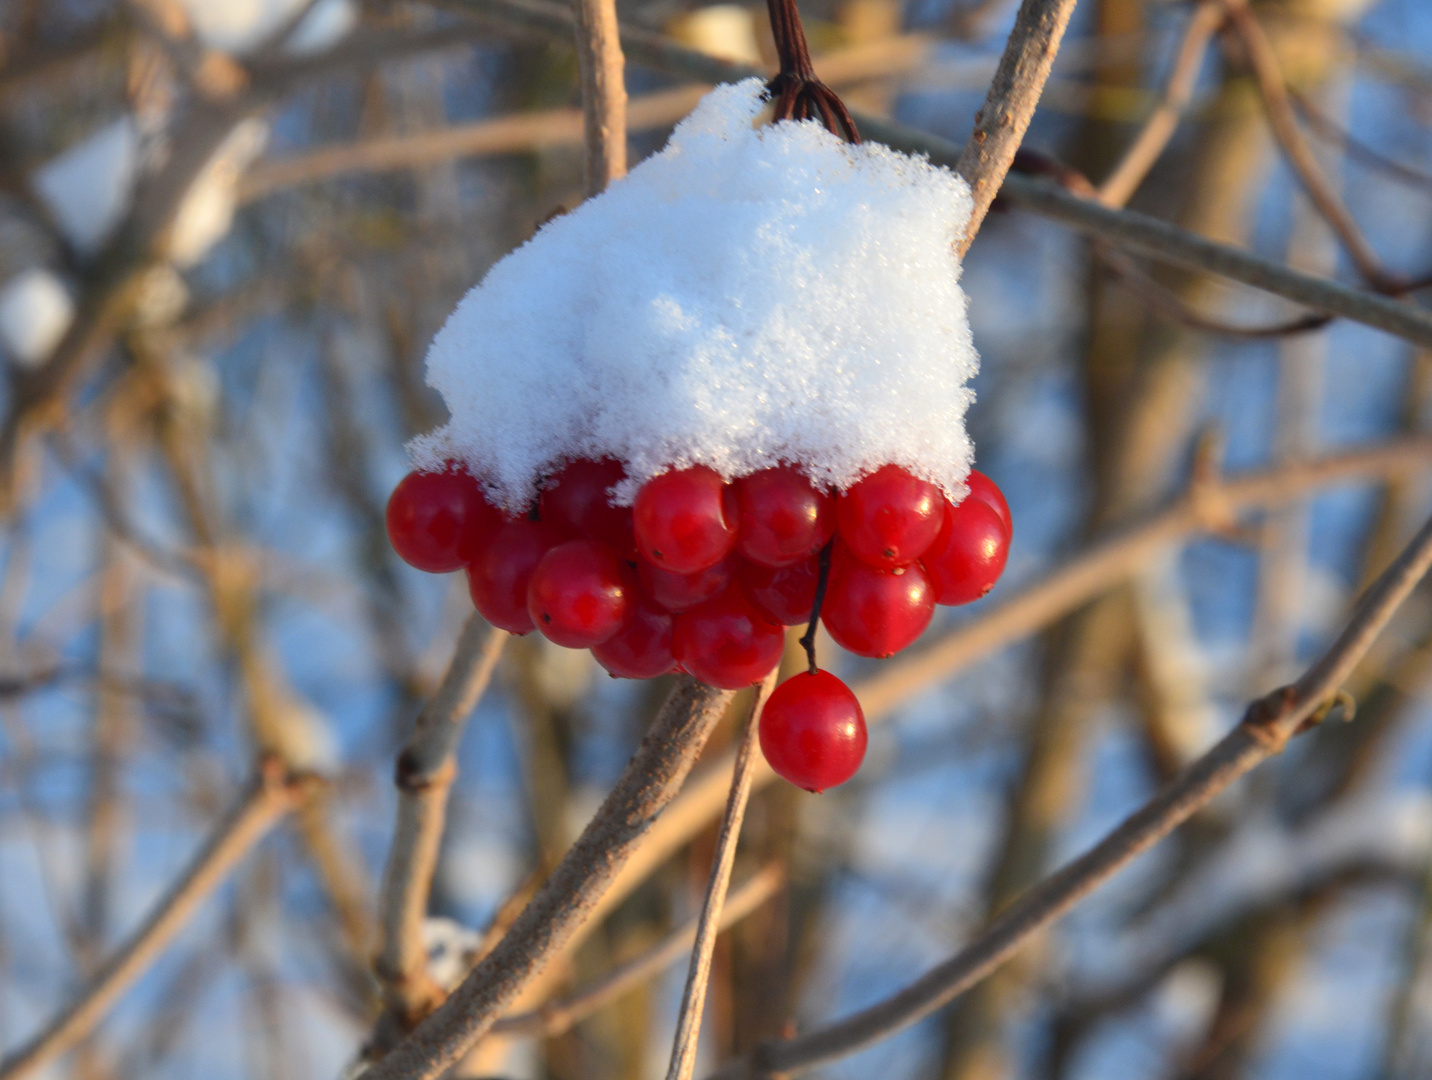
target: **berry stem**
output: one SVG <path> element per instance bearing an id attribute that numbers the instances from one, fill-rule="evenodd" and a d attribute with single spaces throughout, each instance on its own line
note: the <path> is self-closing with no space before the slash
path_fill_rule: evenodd
<path id="1" fill-rule="evenodd" d="M 780 72 L 767 86 L 767 96 L 776 101 L 774 120 L 819 118 L 833 134 L 840 135 L 852 144 L 860 144 L 861 138 L 851 115 L 837 94 L 816 77 L 800 17 L 796 0 L 767 0 L 772 32 L 780 60 Z"/>
<path id="2" fill-rule="evenodd" d="M 811 616 L 806 632 L 799 640 L 807 655 L 809 672 L 812 676 L 818 673 L 815 646 L 816 633 L 826 592 L 830 570 L 834 540 L 830 540 L 819 552 L 819 573 Z"/>

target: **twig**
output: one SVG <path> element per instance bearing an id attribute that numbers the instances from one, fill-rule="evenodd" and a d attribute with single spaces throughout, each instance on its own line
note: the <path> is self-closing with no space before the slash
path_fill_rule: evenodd
<path id="1" fill-rule="evenodd" d="M 238 804 L 225 817 L 180 878 L 131 937 L 83 989 L 78 997 L 38 1035 L 0 1062 L 0 1080 L 17 1080 L 30 1076 L 75 1046 L 108 1012 L 115 1002 L 153 963 L 203 903 L 250 850 L 298 803 L 317 780 L 291 775 L 273 762 L 265 762 Z"/>
<path id="2" fill-rule="evenodd" d="M 1303 94 L 1289 86 L 1287 92 L 1290 100 L 1314 134 L 1344 151 L 1349 158 L 1381 171 L 1391 179 L 1421 191 L 1432 190 L 1432 174 L 1386 156 L 1354 136 L 1341 124 L 1337 123 Z"/>
<path id="3" fill-rule="evenodd" d="M 718 835 L 712 868 L 703 904 L 677 1022 L 667 1080 L 690 1080 L 694 1069 L 700 1029 L 716 936 L 758 757 L 756 742 L 761 712 L 776 684 L 779 668 L 774 668 L 762 683 L 753 700 L 746 726 L 736 752 L 729 795 Z"/>
<path id="4" fill-rule="evenodd" d="M 975 204 L 963 238 L 955 245 L 958 256 L 963 257 L 994 200 L 1029 125 L 1071 15 L 1076 0 L 1023 0 L 984 104 L 976 114 L 974 130 L 960 154 L 954 170 L 969 183 Z"/>
<path id="5" fill-rule="evenodd" d="M 427 955 L 423 939 L 423 927 L 444 827 L 448 793 L 456 773 L 454 752 L 469 715 L 486 688 L 508 636 L 506 632 L 490 628 L 476 615 L 470 617 L 459 637 L 451 663 L 435 695 L 419 715 L 410 739 L 398 757 L 394 780 L 398 790 L 397 819 L 380 897 L 381 948 L 373 967 L 384 989 L 385 1005 L 402 1030 L 411 1027 L 440 1000 L 441 994 L 427 976 Z"/>
<path id="6" fill-rule="evenodd" d="M 1077 197 L 1041 181 L 1009 173 L 999 191 L 1003 199 L 1163 263 L 1238 281 L 1319 311 L 1356 321 L 1419 344 L 1432 346 L 1432 318 L 1413 306 L 1297 271 L 1134 211 L 1111 209 Z M 764 73 L 747 65 L 722 60 L 680 46 L 662 35 L 623 25 L 622 40 L 628 57 L 654 69 L 706 82 L 734 81 Z M 502 22 L 512 28 L 553 34 L 571 33 L 572 16 L 564 6 L 547 0 L 429 0 L 435 5 Z M 853 116 L 865 137 L 903 151 L 927 155 L 933 163 L 955 166 L 961 150 L 948 140 L 890 120 L 853 111 Z"/>
<path id="7" fill-rule="evenodd" d="M 534 975 L 560 951 L 579 926 L 585 922 L 619 870 L 638 847 L 654 821 L 678 791 L 710 733 L 725 712 L 732 695 L 683 677 L 600 809 L 507 934 L 440 1006 L 366 1075 L 368 1080 L 436 1080 L 484 1036 Z"/>
<path id="8" fill-rule="evenodd" d="M 1108 207 L 1120 207 L 1128 202 L 1163 152 L 1177 128 L 1180 119 L 1192 96 L 1208 45 L 1224 18 L 1219 0 L 1201 0 L 1191 15 L 1160 101 L 1118 163 L 1098 188 L 1098 200 Z"/>
<path id="9" fill-rule="evenodd" d="M 576 21 L 576 44 L 581 84 L 585 131 L 585 163 L 586 193 L 589 197 L 599 194 L 613 181 L 625 175 L 627 168 L 626 93 L 624 79 L 624 59 L 621 48 L 615 0 L 570 0 Z"/>
<path id="10" fill-rule="evenodd" d="M 840 1058 L 904 1028 L 946 1004 L 994 971 L 1039 933 L 1257 765 L 1280 752 L 1293 736 L 1318 722 L 1350 674 L 1403 601 L 1432 564 L 1432 523 L 1430 519 L 1383 575 L 1373 585 L 1336 641 L 1293 685 L 1281 688 L 1253 702 L 1233 731 L 1098 844 L 1016 900 L 964 949 L 897 993 L 841 1021 L 793 1038 L 762 1044 L 748 1057 L 720 1071 L 721 1077 L 792 1074 Z"/>
<path id="11" fill-rule="evenodd" d="M 616 968 L 590 986 L 571 995 L 526 1012 L 505 1016 L 492 1026 L 492 1035 L 538 1035 L 550 1037 L 565 1033 L 580 1021 L 674 962 L 694 946 L 700 917 L 691 920 L 654 946 Z M 761 906 L 783 886 L 784 875 L 779 866 L 772 864 L 757 873 L 728 895 L 720 914 L 719 929 L 727 929 Z"/>

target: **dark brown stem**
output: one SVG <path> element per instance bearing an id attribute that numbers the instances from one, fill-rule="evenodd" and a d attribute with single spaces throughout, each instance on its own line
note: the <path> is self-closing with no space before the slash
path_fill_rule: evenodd
<path id="1" fill-rule="evenodd" d="M 789 119 L 801 120 L 819 117 L 828 130 L 854 144 L 861 143 L 861 138 L 851 115 L 839 96 L 816 77 L 800 17 L 795 0 L 767 0 L 773 38 L 780 60 L 780 73 L 768 83 L 767 94 L 775 103 L 774 118 L 777 122 Z"/>
<path id="2" fill-rule="evenodd" d="M 815 649 L 815 639 L 820 616 L 828 584 L 833 545 L 833 539 L 823 547 L 819 555 L 819 568 L 818 579 L 811 616 L 806 632 L 799 640 L 807 655 L 809 673 L 813 675 L 818 672 Z"/>

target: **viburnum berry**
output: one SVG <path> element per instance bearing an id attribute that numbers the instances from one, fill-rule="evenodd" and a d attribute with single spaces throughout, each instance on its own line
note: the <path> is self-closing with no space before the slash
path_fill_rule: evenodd
<path id="1" fill-rule="evenodd" d="M 892 569 L 880 569 L 855 558 L 841 544 L 837 543 L 821 614 L 822 621 L 836 643 L 856 655 L 884 658 L 902 650 L 916 640 L 930 622 L 935 604 L 935 590 L 925 569 L 918 563 Z"/>
<path id="2" fill-rule="evenodd" d="M 602 667 L 616 678 L 647 679 L 670 673 L 677 668 L 673 652 L 673 616 L 644 598 L 638 597 L 632 604 L 625 623 L 613 636 L 592 648 L 592 655 Z"/>
<path id="3" fill-rule="evenodd" d="M 772 567 L 744 560 L 737 564 L 735 575 L 747 598 L 759 613 L 774 621 L 790 627 L 807 622 L 811 616 L 819 579 L 819 557 L 812 557 L 791 565 L 782 567 Z"/>
<path id="4" fill-rule="evenodd" d="M 578 539 L 559 544 L 546 552 L 530 576 L 527 593 L 527 608 L 534 624 L 550 641 L 567 648 L 589 648 L 611 638 L 622 625 L 631 606 L 634 583 L 611 549 L 586 539 Z"/>
<path id="5" fill-rule="evenodd" d="M 561 534 L 538 522 L 521 519 L 510 520 L 498 530 L 468 566 L 469 587 L 475 607 L 486 620 L 495 626 L 519 635 L 531 632 L 535 628 L 527 604 L 529 583 L 533 572 L 547 551 L 561 541 Z"/>
<path id="6" fill-rule="evenodd" d="M 479 482 L 451 462 L 444 472 L 413 472 L 404 477 L 391 494 L 386 507 L 385 522 L 390 543 L 403 560 L 418 569 L 435 573 L 444 573 L 459 569 L 475 555 L 480 545 L 500 527 L 503 515 L 487 502 Z"/>
<path id="7" fill-rule="evenodd" d="M 969 488 L 969 497 L 976 498 L 990 505 L 996 512 L 1008 533 L 1012 533 L 1012 516 L 1007 502 L 1001 490 L 987 475 L 975 470 L 971 470 L 966 481 Z"/>
<path id="8" fill-rule="evenodd" d="M 731 556 L 706 569 L 687 574 L 671 571 L 655 565 L 638 556 L 637 573 L 642 589 L 658 606 L 671 613 L 684 611 L 713 597 L 728 587 L 732 577 Z"/>
<path id="9" fill-rule="evenodd" d="M 616 506 L 611 501 L 609 490 L 625 478 L 625 469 L 621 462 L 607 458 L 602 460 L 580 459 L 572 461 L 544 482 L 539 501 L 539 513 L 542 521 L 577 536 L 607 545 L 624 558 L 636 551 L 631 508 Z"/>
<path id="10" fill-rule="evenodd" d="M 759 738 L 762 752 L 776 773 L 797 786 L 817 793 L 845 782 L 858 770 L 867 748 L 867 732 L 863 713 L 854 694 L 840 679 L 825 670 L 796 674 L 774 689 L 759 718 Z"/>
<path id="11" fill-rule="evenodd" d="M 714 565 L 731 552 L 738 537 L 739 513 L 733 493 L 714 470 L 704 465 L 668 472 L 650 479 L 638 492 L 633 508 L 636 539 L 641 554 L 655 565 L 681 573 L 692 573 Z"/>
<path id="12" fill-rule="evenodd" d="M 945 605 L 969 603 L 982 597 L 993 587 L 1003 570 L 1008 556 L 1010 533 L 995 507 L 972 494 L 957 505 L 946 504 L 944 524 L 937 539 L 921 560 L 932 581 L 936 602 Z"/>
<path id="13" fill-rule="evenodd" d="M 788 566 L 815 555 L 829 541 L 835 530 L 835 499 L 828 493 L 817 490 L 803 474 L 791 467 L 781 466 L 760 471 L 737 480 L 733 485 L 740 514 L 740 532 L 736 549 L 752 562 L 772 567 Z"/>
<path id="14" fill-rule="evenodd" d="M 932 544 L 942 525 L 944 500 L 939 489 L 934 485 L 918 479 L 899 466 L 886 465 L 860 480 L 839 496 L 837 503 L 838 532 L 853 555 L 871 566 L 889 569 L 911 564 Z"/>
<path id="15" fill-rule="evenodd" d="M 737 589 L 729 588 L 720 595 L 674 617 L 673 653 L 685 671 L 707 684 L 726 689 L 736 689 L 761 681 L 780 661 L 784 646 L 784 628 L 757 612 Z"/>

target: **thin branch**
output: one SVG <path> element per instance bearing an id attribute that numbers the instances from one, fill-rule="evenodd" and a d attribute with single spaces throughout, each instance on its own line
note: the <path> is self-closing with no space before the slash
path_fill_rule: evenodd
<path id="1" fill-rule="evenodd" d="M 957 256 L 964 256 L 998 192 L 1029 125 L 1075 5 L 1075 0 L 1023 0 L 984 104 L 976 114 L 974 130 L 960 154 L 954 170 L 969 183 L 975 203 L 963 239 L 956 244 Z"/>
<path id="2" fill-rule="evenodd" d="M 760 757 L 756 744 L 760 715 L 776 684 L 780 668 L 773 668 L 754 697 L 744 731 L 736 752 L 729 795 L 718 835 L 712 868 L 703 904 L 677 1022 L 667 1080 L 689 1080 L 693 1073 L 715 941 L 756 765 Z"/>
<path id="3" fill-rule="evenodd" d="M 1190 100 L 1209 44 L 1225 17 L 1219 0 L 1201 0 L 1191 15 L 1159 103 L 1118 163 L 1098 188 L 1098 200 L 1108 207 L 1120 207 L 1127 203 L 1162 154 L 1177 128 L 1183 112 Z"/>
<path id="4" fill-rule="evenodd" d="M 619 870 L 639 846 L 653 823 L 678 791 L 711 732 L 725 712 L 733 696 L 683 676 L 601 808 L 505 936 L 441 1005 L 405 1040 L 364 1075 L 370 1080 L 436 1080 L 482 1038 L 537 972 L 560 951 L 577 929 L 587 920 Z"/>
<path id="5" fill-rule="evenodd" d="M 940 1008 L 996 970 L 1039 933 L 1212 800 L 1237 779 L 1282 750 L 1293 736 L 1319 722 L 1338 696 L 1341 686 L 1432 563 L 1432 523 L 1430 519 L 1383 575 L 1374 583 L 1333 645 L 1295 682 L 1253 702 L 1233 731 L 1098 844 L 1016 900 L 965 948 L 902 990 L 843 1020 L 790 1039 L 761 1044 L 749 1057 L 725 1067 L 719 1077 L 766 1076 L 799 1072 L 843 1057 L 891 1035 Z"/>
<path id="6" fill-rule="evenodd" d="M 1404 185 L 1424 192 L 1432 190 L 1432 174 L 1413 167 L 1383 154 L 1353 135 L 1342 125 L 1333 120 L 1307 97 L 1289 86 L 1287 92 L 1290 100 L 1315 135 L 1339 148 L 1350 158 L 1382 172 L 1391 179 Z"/>
<path id="7" fill-rule="evenodd" d="M 599 194 L 613 181 L 625 175 L 627 168 L 626 92 L 624 78 L 624 59 L 621 48 L 615 0 L 570 0 L 576 20 L 576 44 L 584 113 L 586 194 L 590 197 Z"/>
<path id="8" fill-rule="evenodd" d="M 613 970 L 590 986 L 562 999 L 550 1002 L 532 1010 L 503 1017 L 492 1028 L 492 1035 L 552 1037 L 566 1032 L 580 1021 L 673 963 L 694 946 L 698 928 L 698 918 L 693 918 L 662 941 Z M 771 864 L 750 878 L 728 896 L 720 914 L 719 929 L 727 929 L 756 910 L 774 895 L 784 885 L 784 874 L 778 865 Z"/>
<path id="9" fill-rule="evenodd" d="M 1104 207 L 1035 179 L 1008 174 L 999 193 L 1007 201 L 1163 263 L 1238 281 L 1322 312 L 1369 325 L 1418 344 L 1432 346 L 1432 317 L 1407 304 L 1290 269 L 1229 245 L 1213 241 L 1147 215 Z M 732 81 L 763 74 L 759 69 L 698 53 L 651 31 L 623 25 L 622 38 L 627 57 L 653 69 L 709 83 Z M 509 28 L 552 35 L 572 33 L 572 16 L 564 6 L 547 0 L 429 0 L 433 4 L 504 24 Z M 926 155 L 933 163 L 954 167 L 960 159 L 960 148 L 945 139 L 881 117 L 852 112 L 864 136 L 902 151 Z"/>
<path id="10" fill-rule="evenodd" d="M 32 1075 L 76 1045 L 97 1025 L 119 998 L 151 966 L 193 915 L 242 859 L 282 817 L 297 806 L 317 780 L 287 773 L 281 766 L 266 761 L 238 804 L 221 822 L 184 873 L 119 951 L 106 963 L 69 1006 L 38 1035 L 0 1062 L 0 1080 L 18 1080 Z"/>
<path id="11" fill-rule="evenodd" d="M 454 752 L 467 720 L 487 686 L 509 634 L 489 627 L 474 614 L 463 627 L 451 662 L 435 695 L 417 718 L 412 736 L 398 757 L 395 778 L 398 794 L 397 819 L 380 897 L 381 948 L 373 967 L 384 989 L 385 1005 L 402 1030 L 411 1027 L 441 999 L 441 993 L 428 977 L 423 928 L 444 827 L 448 793 L 456 773 Z"/>

